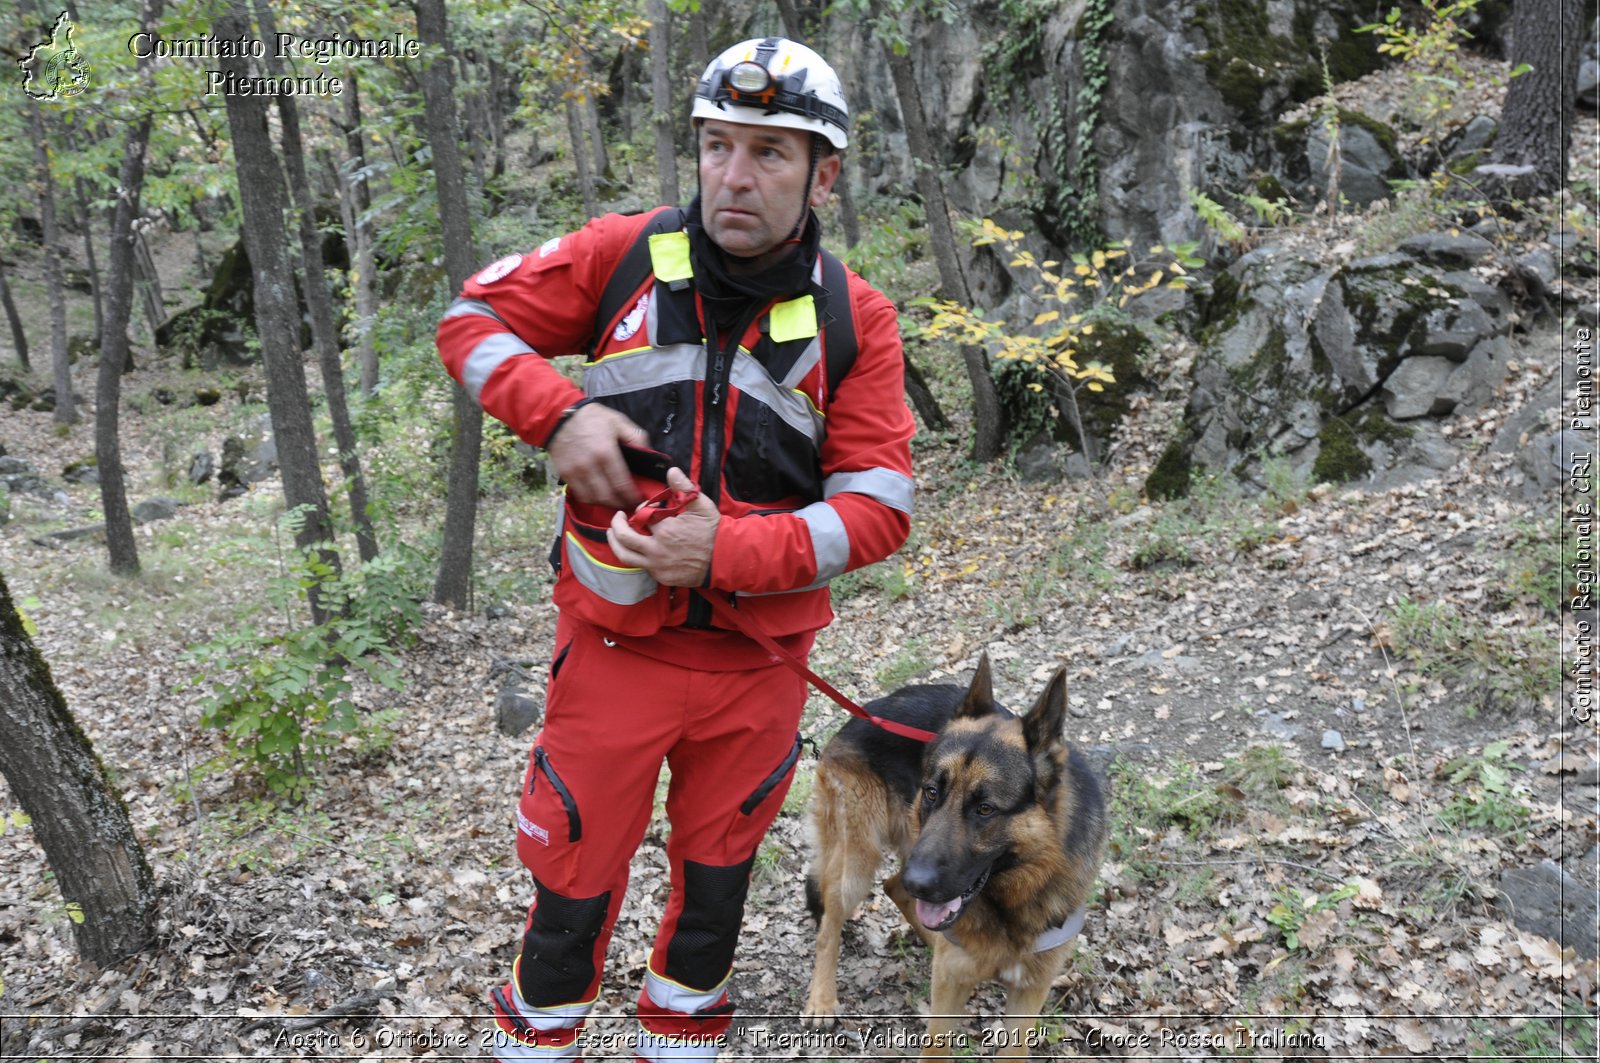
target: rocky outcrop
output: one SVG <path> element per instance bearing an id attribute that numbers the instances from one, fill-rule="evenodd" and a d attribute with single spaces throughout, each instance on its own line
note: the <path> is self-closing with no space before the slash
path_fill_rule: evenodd
<path id="1" fill-rule="evenodd" d="M 1194 470 L 1231 471 L 1246 481 L 1259 480 L 1264 462 L 1286 463 L 1293 472 L 1313 481 L 1348 482 L 1398 470 L 1446 468 L 1455 458 L 1434 420 L 1490 399 L 1510 357 L 1510 303 L 1504 294 L 1464 268 L 1489 247 L 1441 233 L 1407 242 L 1406 250 L 1332 266 L 1269 245 L 1247 254 L 1220 279 L 1192 377 L 1193 387 L 1180 437 L 1172 443 L 1146 485 L 1152 498 L 1184 495 Z"/>
<path id="2" fill-rule="evenodd" d="M 1270 168 L 1277 115 L 1323 91 L 1322 47 L 1335 81 L 1357 77 L 1379 65 L 1374 40 L 1353 33 L 1373 12 L 1348 0 L 1227 0 L 1221 4 L 1196 0 L 1065 0 L 956 0 L 956 18 L 910 27 L 924 109 L 941 134 L 954 206 L 965 215 L 1008 215 L 1063 247 L 1086 228 L 1142 244 L 1198 239 L 1204 233 L 1189 204 L 1188 191 L 1249 190 L 1253 173 Z M 846 31 L 841 72 L 871 124 L 865 134 L 879 142 L 866 181 L 870 190 L 901 190 L 911 185 L 911 162 L 880 46 L 863 24 Z M 978 24 L 1002 27 L 982 40 L 969 29 Z M 1086 176 L 1097 185 L 1098 202 L 1083 186 Z"/>

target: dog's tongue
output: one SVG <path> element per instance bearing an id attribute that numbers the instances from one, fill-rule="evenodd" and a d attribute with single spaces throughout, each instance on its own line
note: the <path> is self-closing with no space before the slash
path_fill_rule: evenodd
<path id="1" fill-rule="evenodd" d="M 938 906 L 919 899 L 915 903 L 915 911 L 920 922 L 929 929 L 939 929 L 956 915 L 962 907 L 962 898 L 957 898 Z"/>

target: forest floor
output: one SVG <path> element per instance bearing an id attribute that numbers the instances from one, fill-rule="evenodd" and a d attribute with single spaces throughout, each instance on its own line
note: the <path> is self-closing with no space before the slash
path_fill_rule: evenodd
<path id="1" fill-rule="evenodd" d="M 1180 1058 L 1530 1057 L 1592 1050 L 1596 963 L 1511 923 L 1495 901 L 1502 873 L 1552 859 L 1594 885 L 1596 733 L 1564 726 L 1559 618 L 1549 606 L 1562 530 L 1556 498 L 1529 497 L 1517 456 L 1491 444 L 1552 428 L 1563 335 L 1549 322 L 1528 333 L 1493 403 L 1450 420 L 1462 459 L 1435 478 L 1392 485 L 1290 485 L 1254 498 L 1217 488 L 1184 502 L 1147 503 L 1139 488 L 1182 407 L 1188 352 L 1176 345 L 1166 385 L 1135 411 L 1098 480 L 1039 485 L 965 462 L 957 445 L 930 437 L 917 442 L 919 509 L 912 542 L 891 562 L 840 582 L 836 622 L 820 637 L 813 666 L 848 692 L 867 698 L 909 681 L 965 682 L 987 649 L 1001 699 L 1025 707 L 1058 663 L 1070 670 L 1070 734 L 1108 773 L 1114 836 L 1085 932 L 1046 1009 L 1047 1053 Z M 513 849 L 513 807 L 530 740 L 496 730 L 497 661 L 523 661 L 536 677 L 552 646 L 554 617 L 543 576 L 553 505 L 547 496 L 485 500 L 483 608 L 464 616 L 427 608 L 416 643 L 397 652 L 404 688 L 357 687 L 363 711 L 394 710 L 338 745 L 304 805 L 280 807 L 224 774 L 198 775 L 219 741 L 197 725 L 200 668 L 184 650 L 258 614 L 277 565 L 271 529 L 281 502 L 271 481 L 232 501 L 170 482 L 195 447 L 211 446 L 263 408 L 232 396 L 177 413 L 152 401 L 130 401 L 123 429 L 132 500 L 174 493 L 185 503 L 176 518 L 139 527 L 146 573 L 131 582 L 111 578 L 96 538 L 40 546 L 42 533 L 97 520 L 98 490 L 58 479 L 62 467 L 93 452 L 91 423 L 57 431 L 47 413 L 5 412 L 0 445 L 47 476 L 55 496 L 13 495 L 11 521 L 0 527 L 0 563 L 66 698 L 116 779 L 161 884 L 160 936 L 143 955 L 101 973 L 75 958 L 68 914 L 28 829 L 0 833 L 0 1039 L 6 1059 L 471 1058 L 488 1055 L 487 990 L 507 978 L 531 890 Z M 796 1019 L 811 967 L 812 925 L 803 905 L 804 811 L 814 759 L 808 755 L 758 862 L 731 990 L 742 1011 L 726 1057 L 831 1058 L 907 1056 L 927 1000 L 929 959 L 890 902 L 876 897 L 846 930 L 839 1028 L 806 1033 Z M 668 887 L 660 818 L 639 853 L 588 1040 L 591 1058 L 626 1058 L 632 1010 Z M 198 378 L 147 355 L 126 386 L 131 397 L 194 389 Z M 1003 1002 L 990 985 L 969 1006 L 973 1046 L 993 1035 Z M 831 704 L 813 695 L 804 730 L 820 744 L 842 720 Z M 78 365 L 78 389 L 91 394 L 93 365 Z M 0 824 L 20 806 L 0 790 Z"/>

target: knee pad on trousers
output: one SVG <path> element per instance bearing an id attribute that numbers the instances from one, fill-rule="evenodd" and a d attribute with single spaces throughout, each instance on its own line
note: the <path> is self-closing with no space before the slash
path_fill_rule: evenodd
<path id="1" fill-rule="evenodd" d="M 754 859 L 754 855 L 739 865 L 716 867 L 685 861 L 683 868 L 683 906 L 668 944 L 664 974 L 674 981 L 697 989 L 717 985 L 727 976 L 733 962 Z"/>
<path id="2" fill-rule="evenodd" d="M 548 1007 L 576 1002 L 584 998 L 598 975 L 594 950 L 604 924 L 611 897 L 610 891 L 588 898 L 568 898 L 552 891 L 535 879 L 537 898 L 524 939 L 518 973 L 518 989 L 525 1001 L 533 1007 Z"/>

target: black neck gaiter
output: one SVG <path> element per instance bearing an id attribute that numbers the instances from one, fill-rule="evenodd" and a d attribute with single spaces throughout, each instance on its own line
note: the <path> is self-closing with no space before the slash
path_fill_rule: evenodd
<path id="1" fill-rule="evenodd" d="M 700 199 L 698 195 L 687 208 L 686 231 L 689 237 L 697 287 L 709 314 L 719 327 L 726 328 L 752 303 L 763 304 L 777 298 L 802 294 L 808 289 L 820 244 L 820 223 L 808 207 L 808 219 L 798 243 L 791 248 L 789 253 L 767 268 L 755 273 L 739 273 L 729 270 L 729 257 L 708 235 L 703 226 Z"/>

